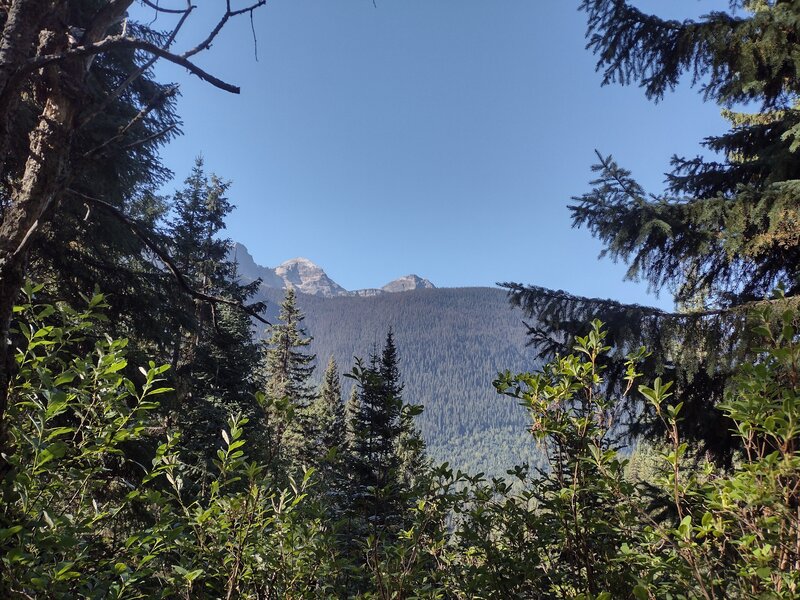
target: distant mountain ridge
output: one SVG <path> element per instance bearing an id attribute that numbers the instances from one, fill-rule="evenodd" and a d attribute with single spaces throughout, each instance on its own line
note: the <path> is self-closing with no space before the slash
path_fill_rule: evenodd
<path id="1" fill-rule="evenodd" d="M 497 288 L 435 288 L 428 280 L 412 275 L 400 278 L 380 288 L 348 292 L 332 281 L 313 262 L 294 259 L 274 269 L 258 266 L 243 246 L 238 245 L 235 250 L 241 278 L 246 281 L 261 277 L 265 283 L 252 300 L 266 301 L 266 318 L 275 324 L 286 285 L 296 286 L 298 306 L 305 315 L 306 332 L 314 338 L 309 350 L 317 356 L 315 376 L 318 381 L 329 358 L 334 356 L 342 373 L 350 372 L 356 356 L 366 359 L 382 345 L 389 327 L 393 330 L 400 358 L 400 369 L 405 388 L 402 396 L 406 402 L 423 404 L 426 410 L 416 419 L 434 463 L 448 461 L 454 468 L 503 476 L 512 465 L 523 463 L 538 464 L 541 456 L 527 429 L 529 421 L 525 409 L 512 400 L 499 396 L 491 384 L 500 371 L 518 372 L 536 368 L 538 362 L 528 345 L 522 312 L 509 304 L 505 291 Z M 344 395 L 348 397 L 352 380 L 343 377 Z M 270 330 L 257 325 L 258 335 L 267 337 Z"/>
<path id="2" fill-rule="evenodd" d="M 306 258 L 299 257 L 288 260 L 273 268 L 258 265 L 248 250 L 243 244 L 235 242 L 231 251 L 231 259 L 236 262 L 240 279 L 245 282 L 251 282 L 261 278 L 263 288 L 282 289 L 292 286 L 298 291 L 307 295 L 327 297 L 352 296 L 370 297 L 388 293 L 408 291 L 418 289 L 435 289 L 436 287 L 432 282 L 415 274 L 406 275 L 392 281 L 380 288 L 372 288 L 360 290 L 348 291 L 329 277 L 322 268 Z"/>

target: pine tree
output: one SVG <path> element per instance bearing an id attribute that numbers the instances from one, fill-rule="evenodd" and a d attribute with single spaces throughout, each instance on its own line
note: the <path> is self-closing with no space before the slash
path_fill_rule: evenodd
<path id="1" fill-rule="evenodd" d="M 359 360 L 350 376 L 356 381 L 356 395 L 348 405 L 353 439 L 350 445 L 351 471 L 353 481 L 356 512 L 367 518 L 372 533 L 393 534 L 402 523 L 404 509 L 411 496 L 411 488 L 421 477 L 426 466 L 423 443 L 413 423 L 413 417 L 420 412 L 419 407 L 405 405 L 402 396 L 404 386 L 401 379 L 398 354 L 391 328 L 380 356 L 374 352 L 367 367 Z"/>
<path id="2" fill-rule="evenodd" d="M 319 432 L 320 449 L 323 457 L 333 451 L 339 452 L 344 450 L 346 446 L 345 407 L 342 398 L 340 375 L 334 358 L 330 357 L 326 368 L 318 397 L 315 401 L 313 413 L 316 418 L 316 422 Z"/>
<path id="3" fill-rule="evenodd" d="M 273 431 L 269 433 L 273 441 L 272 453 L 276 456 L 281 456 L 291 469 L 296 469 L 306 464 L 313 449 L 309 447 L 309 441 L 313 439 L 313 424 L 308 410 L 315 397 L 311 382 L 314 366 L 315 355 L 303 351 L 311 342 L 303 326 L 304 315 L 297 306 L 295 290 L 289 286 L 280 308 L 279 323 L 272 326 L 270 338 L 267 343 L 265 357 L 265 390 Z"/>
<path id="4" fill-rule="evenodd" d="M 179 423 L 192 434 L 184 437 L 186 443 L 209 454 L 206 439 L 212 439 L 232 414 L 241 414 L 252 418 L 259 412 L 253 396 L 258 388 L 259 347 L 254 341 L 250 316 L 241 309 L 231 306 L 216 306 L 182 295 L 174 300 L 178 310 L 165 315 L 173 327 L 172 370 L 176 391 L 176 404 L 173 408 Z M 255 292 L 256 285 L 238 283 L 235 263 L 229 260 L 230 241 L 220 236 L 225 228 L 225 218 L 234 208 L 225 194 L 231 185 L 214 175 L 206 176 L 202 159 L 198 158 L 182 189 L 174 193 L 174 217 L 167 230 L 173 261 L 196 290 L 205 294 L 220 295 L 245 303 Z"/>
<path id="5" fill-rule="evenodd" d="M 508 283 L 513 301 L 523 305 L 541 323 L 532 329 L 533 341 L 544 354 L 559 350 L 590 318 L 598 317 L 607 323 L 621 355 L 642 343 L 655 351 L 648 364 L 651 371 L 667 371 L 686 404 L 684 418 L 688 433 L 704 440 L 709 448 L 724 453 L 729 446 L 730 425 L 714 407 L 722 396 L 732 365 L 741 359 L 750 344 L 744 328 L 746 309 L 765 300 L 777 284 L 783 283 L 790 298 L 800 294 L 800 110 L 799 104 L 800 30 L 797 19 L 800 3 L 795 1 L 742 0 L 731 2 L 731 10 L 743 9 L 744 17 L 718 10 L 697 21 L 672 21 L 645 14 L 623 0 L 585 0 L 580 7 L 589 15 L 589 46 L 595 53 L 606 83 L 640 83 L 649 98 L 658 100 L 688 72 L 707 100 L 718 103 L 731 124 L 729 133 L 705 139 L 705 147 L 721 155 L 721 160 L 674 158 L 665 193 L 651 196 L 613 158 L 600 155 L 594 190 L 576 198 L 571 208 L 574 226 L 586 227 L 606 245 L 603 254 L 629 263 L 628 278 L 646 280 L 652 288 L 672 291 L 680 311 L 675 314 Z M 760 103 L 760 111 L 748 114 L 731 110 L 734 103 Z"/>

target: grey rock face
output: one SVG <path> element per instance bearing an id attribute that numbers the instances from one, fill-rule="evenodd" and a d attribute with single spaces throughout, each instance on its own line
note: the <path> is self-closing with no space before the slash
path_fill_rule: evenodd
<path id="1" fill-rule="evenodd" d="M 382 289 L 387 292 L 398 292 L 419 289 L 432 289 L 436 287 L 430 281 L 415 274 L 410 274 L 403 277 L 401 277 L 385 285 Z"/>
<path id="2" fill-rule="evenodd" d="M 231 249 L 229 259 L 237 263 L 237 268 L 239 277 L 242 282 L 247 283 L 254 281 L 260 277 L 262 280 L 262 287 L 282 289 L 285 285 L 284 282 L 275 272 L 275 270 L 257 264 L 245 246 L 239 243 L 235 243 Z"/>
<path id="3" fill-rule="evenodd" d="M 290 286 L 305 294 L 325 297 L 350 296 L 371 297 L 393 292 L 398 292 L 419 289 L 431 289 L 435 287 L 430 281 L 413 274 L 402 277 L 390 282 L 381 288 L 373 288 L 351 291 L 346 290 L 327 275 L 322 268 L 306 258 L 294 258 L 283 263 L 274 269 L 257 264 L 245 246 L 239 243 L 234 243 L 229 258 L 237 263 L 239 279 L 247 284 L 261 277 L 263 288 L 284 289 Z"/>
<path id="4" fill-rule="evenodd" d="M 275 269 L 275 274 L 284 281 L 284 288 L 290 285 L 305 294 L 328 297 L 348 295 L 346 290 L 328 277 L 322 269 L 311 261 L 305 258 L 294 258 L 283 263 Z"/>

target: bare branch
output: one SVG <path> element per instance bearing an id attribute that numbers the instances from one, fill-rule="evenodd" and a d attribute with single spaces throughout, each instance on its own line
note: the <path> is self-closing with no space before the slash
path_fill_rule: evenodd
<path id="1" fill-rule="evenodd" d="M 158 12 L 170 14 L 179 14 L 187 12 L 187 10 L 191 10 L 194 6 L 188 9 L 174 9 L 161 7 L 159 4 L 155 3 L 150 0 L 139 0 L 144 4 L 149 7 Z"/>
<path id="2" fill-rule="evenodd" d="M 123 83 L 107 96 L 101 104 L 92 112 L 81 120 L 79 127 L 83 127 L 101 113 L 115 100 L 135 81 L 157 62 L 158 57 L 154 56 L 130 74 Z M 196 7 L 187 0 L 187 8 L 182 11 L 177 11 L 183 13 L 181 17 L 161 47 L 164 51 L 169 49 L 191 13 Z"/>
<path id="3" fill-rule="evenodd" d="M 231 10 L 230 1 L 227 2 L 227 9 L 225 13 L 206 38 L 206 39 L 190 50 L 180 55 L 185 58 L 188 58 L 204 50 L 208 49 L 213 41 L 217 36 L 230 18 L 248 13 L 252 14 L 256 9 L 266 4 L 266 0 L 259 0 L 248 7 L 236 10 Z"/>
<path id="4" fill-rule="evenodd" d="M 212 305 L 223 304 L 239 308 L 265 325 L 272 325 L 256 311 L 239 301 L 212 295 L 196 290 L 181 272 L 167 252 L 160 248 L 156 243 L 152 241 L 144 230 L 137 222 L 126 215 L 119 209 L 107 202 L 72 189 L 68 189 L 67 191 L 100 208 L 127 225 L 131 230 L 147 247 L 151 251 L 164 263 L 182 289 L 195 298 Z"/>
<path id="5" fill-rule="evenodd" d="M 222 90 L 236 94 L 240 93 L 240 88 L 225 82 L 207 72 L 185 58 L 170 52 L 150 42 L 126 36 L 110 36 L 97 43 L 70 49 L 63 53 L 39 56 L 28 61 L 21 70 L 22 73 L 30 73 L 52 63 L 62 61 L 71 57 L 95 55 L 117 48 L 132 48 L 143 51 L 183 67 L 201 79 Z"/>

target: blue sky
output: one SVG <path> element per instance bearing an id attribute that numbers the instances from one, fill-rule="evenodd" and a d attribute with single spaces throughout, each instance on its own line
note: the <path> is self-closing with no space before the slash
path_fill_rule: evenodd
<path id="1" fill-rule="evenodd" d="M 702 138 L 725 130 L 718 108 L 686 86 L 653 105 L 637 87 L 601 87 L 593 56 L 585 48 L 585 17 L 571 0 L 377 0 L 377 9 L 370 0 L 272 0 L 254 16 L 259 51 L 256 62 L 249 20 L 231 23 L 211 50 L 197 59 L 204 68 L 242 88 L 239 97 L 222 92 L 171 65 L 159 66 L 159 78 L 180 82 L 184 134 L 164 151 L 165 162 L 181 181 L 199 153 L 203 155 L 208 169 L 233 182 L 230 197 L 238 208 L 229 220 L 228 236 L 245 244 L 259 263 L 274 266 L 290 257 L 305 256 L 322 266 L 332 278 L 348 289 L 374 287 L 413 271 L 440 286 L 490 285 L 506 280 L 537 284 L 581 294 L 670 307 L 669 298 L 648 296 L 645 284 L 623 281 L 625 266 L 596 258 L 601 248 L 586 230 L 572 230 L 567 206 L 572 196 L 588 191 L 595 149 L 611 154 L 649 189 L 658 193 L 671 154 L 696 155 Z M 697 16 L 726 3 L 691 0 L 641 0 L 637 5 L 669 17 Z M 180 41 L 184 48 L 201 37 L 220 2 L 202 2 L 202 10 Z"/>

